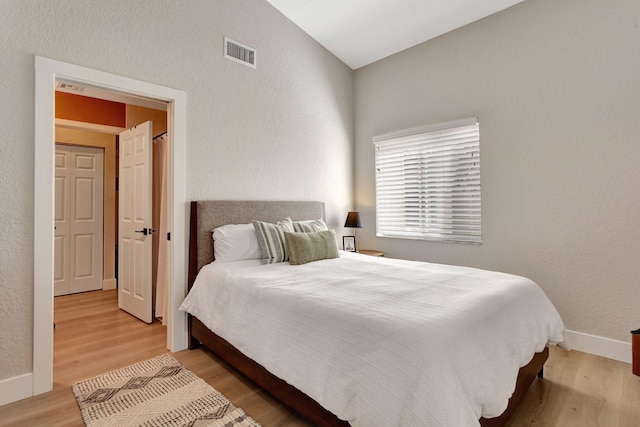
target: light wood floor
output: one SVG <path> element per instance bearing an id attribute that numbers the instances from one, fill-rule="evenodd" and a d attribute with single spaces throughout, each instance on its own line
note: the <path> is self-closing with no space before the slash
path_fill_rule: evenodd
<path id="1" fill-rule="evenodd" d="M 83 425 L 71 388 L 74 382 L 159 355 L 167 353 L 165 328 L 158 323 L 148 325 L 117 309 L 117 291 L 98 291 L 55 298 L 54 389 L 48 393 L 0 407 L 0 426 L 79 426 Z M 568 352 L 551 347 L 550 358 L 545 367 L 545 380 L 535 380 L 524 401 L 510 422 L 509 426 L 605 427 L 612 426 L 640 426 L 640 377 L 632 375 L 630 365 L 574 351 Z M 280 426 L 287 427 L 311 425 L 288 410 L 206 350 L 199 349 L 192 351 L 187 350 L 172 354 L 183 364 L 218 390 L 265 427 Z"/>

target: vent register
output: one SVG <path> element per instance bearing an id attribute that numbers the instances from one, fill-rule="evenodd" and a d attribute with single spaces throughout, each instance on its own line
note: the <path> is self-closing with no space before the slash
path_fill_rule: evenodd
<path id="1" fill-rule="evenodd" d="M 256 69 L 256 50 L 250 47 L 243 44 L 237 42 L 225 37 L 224 40 L 224 57 L 251 67 Z"/>

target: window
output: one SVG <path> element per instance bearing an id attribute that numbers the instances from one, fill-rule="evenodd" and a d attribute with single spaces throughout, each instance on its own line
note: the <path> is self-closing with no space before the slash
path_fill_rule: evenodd
<path id="1" fill-rule="evenodd" d="M 413 239 L 481 243 L 481 198 L 480 183 L 479 122 L 475 118 L 447 124 L 403 131 L 374 138 L 376 174 L 376 210 L 377 236 Z"/>

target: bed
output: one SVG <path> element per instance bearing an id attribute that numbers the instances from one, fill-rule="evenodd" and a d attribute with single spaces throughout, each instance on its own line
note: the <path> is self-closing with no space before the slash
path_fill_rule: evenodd
<path id="1" fill-rule="evenodd" d="M 322 351 L 312 350 L 310 354 L 301 356 L 297 354 L 298 358 L 303 357 L 312 358 L 319 354 L 323 355 L 316 364 L 324 366 L 325 372 L 320 366 L 318 375 L 312 372 L 313 367 L 305 366 L 302 370 L 308 370 L 309 375 L 293 374 L 282 370 L 282 366 L 289 366 L 287 361 L 280 360 L 280 354 L 272 349 L 270 353 L 260 349 L 256 350 L 246 346 L 259 338 L 250 333 L 268 335 L 272 332 L 268 329 L 259 331 L 262 322 L 251 323 L 256 327 L 247 327 L 246 322 L 240 334 L 244 337 L 234 337 L 226 327 L 226 323 L 233 324 L 232 318 L 247 322 L 243 317 L 230 313 L 229 321 L 209 327 L 204 324 L 212 324 L 207 313 L 200 311 L 198 317 L 189 315 L 190 348 L 204 345 L 286 404 L 318 426 L 346 426 L 350 424 L 332 413 L 341 413 L 343 418 L 353 420 L 354 425 L 373 425 L 370 420 L 363 422 L 363 415 L 358 413 L 358 408 L 365 407 L 368 411 L 381 406 L 366 394 L 367 390 L 372 389 L 377 393 L 382 388 L 401 388 L 405 382 L 412 381 L 413 376 L 420 377 L 405 367 L 406 361 L 412 358 L 411 348 L 403 354 L 405 342 L 416 341 L 409 338 L 403 341 L 406 327 L 399 328 L 397 333 L 392 333 L 392 341 L 398 340 L 403 342 L 397 353 L 404 357 L 404 362 L 395 365 L 404 367 L 396 372 L 399 383 L 395 385 L 393 376 L 386 379 L 373 379 L 380 382 L 374 386 L 356 388 L 354 384 L 360 385 L 360 377 L 354 382 L 343 378 L 349 376 L 351 371 L 332 366 L 338 358 L 342 364 L 345 359 L 347 364 L 351 363 L 343 354 L 353 352 L 345 351 L 344 343 L 339 343 L 346 338 L 340 335 L 330 337 L 333 341 L 324 347 Z M 550 312 L 544 316 L 550 318 L 547 332 L 549 336 L 543 339 L 542 345 L 539 336 L 537 345 L 527 344 L 532 350 L 519 362 L 513 373 L 507 373 L 508 369 L 487 368 L 491 363 L 491 359 L 486 363 L 467 364 L 461 368 L 462 374 L 458 372 L 450 373 L 451 381 L 448 380 L 448 367 L 439 362 L 434 362 L 435 371 L 426 372 L 424 377 L 430 380 L 411 385 L 417 396 L 422 396 L 423 388 L 427 389 L 423 395 L 430 398 L 424 398 L 409 408 L 410 415 L 381 414 L 380 417 L 389 416 L 386 425 L 417 425 L 414 419 L 430 419 L 437 420 L 438 416 L 450 417 L 462 413 L 463 424 L 456 425 L 473 425 L 479 417 L 481 426 L 495 426 L 504 425 L 517 406 L 536 375 L 541 376 L 543 364 L 548 357 L 547 342 L 552 344 L 562 340 L 563 328 L 561 318 L 547 299 Z M 222 225 L 248 223 L 256 219 L 273 223 L 288 216 L 295 220 L 303 220 L 325 217 L 324 204 L 320 202 L 273 202 L 251 201 L 200 201 L 191 203 L 190 228 L 189 286 L 190 292 L 200 270 L 202 275 L 198 279 L 201 283 L 210 270 L 219 267 L 225 263 L 210 264 L 213 259 L 213 247 L 211 237 L 211 230 Z M 303 276 L 316 274 L 318 268 L 329 268 L 333 271 L 340 271 L 339 276 L 350 270 L 361 268 L 363 275 L 378 268 L 379 273 L 371 273 L 370 279 L 375 281 L 375 275 L 385 275 L 384 270 L 401 272 L 404 267 L 395 265 L 404 261 L 390 260 L 376 260 L 372 257 L 344 253 L 337 259 L 320 261 L 302 266 L 289 266 L 284 263 L 271 266 L 261 266 L 249 263 L 246 267 L 254 272 L 254 276 L 262 278 L 265 284 L 271 283 L 271 274 L 275 275 L 288 274 L 288 270 L 296 268 L 296 274 Z M 504 400 L 505 410 L 492 415 L 492 418 L 481 418 L 479 414 L 472 422 L 469 418 L 470 410 L 467 399 L 455 399 L 456 394 L 449 388 L 476 389 L 470 393 L 480 394 L 484 391 L 483 384 L 478 388 L 471 379 L 476 378 L 484 378 L 485 371 L 495 371 L 492 375 L 500 376 L 513 376 L 511 390 L 515 383 L 515 390 L 507 404 L 508 394 Z M 245 296 L 240 297 L 230 294 L 245 288 L 244 282 L 231 283 L 230 288 L 221 290 L 219 295 L 227 295 L 228 301 L 240 299 L 245 308 L 245 313 L 250 311 L 262 316 L 269 310 L 273 311 L 284 317 L 279 320 L 277 330 L 286 329 L 288 316 L 283 308 L 287 304 L 274 301 L 265 293 L 267 289 L 254 290 L 249 286 Z M 532 292 L 526 299 L 539 298 L 535 294 L 543 292 L 535 285 L 531 286 L 526 279 L 478 270 L 447 266 L 427 265 L 423 263 L 408 264 L 408 270 L 430 268 L 431 270 L 419 270 L 420 274 L 434 274 L 439 277 L 444 274 L 451 276 L 460 276 L 461 272 L 479 276 L 499 274 L 500 280 L 515 280 Z M 482 341 L 491 341 L 495 332 L 485 333 L 487 339 L 474 344 L 476 340 L 472 334 L 468 339 L 469 343 L 467 348 L 467 338 L 462 342 L 447 343 L 436 337 L 431 340 L 440 344 L 429 351 L 422 351 L 421 353 L 441 353 L 438 349 L 445 347 L 456 348 L 453 358 L 468 351 L 469 355 L 475 351 L 474 346 L 483 346 Z M 315 301 L 316 295 L 306 298 L 308 293 L 306 289 L 300 294 L 294 295 L 298 302 L 293 306 L 306 313 L 314 313 L 310 317 L 324 315 L 325 309 L 317 310 L 309 301 Z M 377 357 L 362 363 L 359 355 L 355 358 L 360 366 L 357 371 L 375 370 L 377 373 L 378 364 L 384 363 L 389 364 L 388 353 L 378 353 L 377 349 L 369 352 Z M 343 288 L 347 288 L 356 293 L 369 290 L 355 285 L 347 287 L 344 281 L 334 295 L 327 291 L 339 303 L 341 296 L 344 300 L 338 306 L 348 304 L 350 296 L 341 294 Z M 293 330 L 288 332 L 294 336 L 296 341 L 300 340 L 300 347 L 311 346 L 313 342 L 305 342 L 305 336 L 295 335 L 300 333 Z M 356 306 L 350 306 L 338 315 L 351 317 L 351 311 L 358 311 Z M 218 276 L 237 277 L 235 270 L 217 272 Z M 384 340 L 376 335 L 378 329 L 388 328 L 384 324 L 376 325 L 376 330 L 367 334 L 373 334 L 374 339 Z M 338 356 L 326 356 L 325 351 L 326 347 L 338 352 Z M 426 400 L 433 401 L 434 408 L 423 412 L 428 405 L 421 403 Z M 393 290 L 401 295 L 414 290 L 398 288 Z M 290 288 L 278 286 L 274 287 L 280 292 L 289 292 Z M 522 334 L 515 342 L 527 342 L 526 334 Z M 290 324 L 302 325 L 305 321 L 292 320 Z M 390 401 L 388 405 L 391 411 L 396 411 L 396 406 Z M 502 404 L 493 402 L 489 406 L 493 405 L 493 412 Z M 249 305 L 252 294 L 258 302 Z M 204 294 L 191 299 L 206 300 Z M 272 359 L 271 354 L 278 354 L 276 364 Z M 423 383 L 432 383 L 436 386 L 422 387 Z M 223 306 L 218 306 L 218 313 L 227 309 Z M 367 320 L 376 323 L 378 318 L 372 318 Z M 327 357 L 333 358 L 331 363 L 326 363 Z M 273 337 L 274 343 L 283 337 Z M 299 349 L 292 350 L 294 360 L 296 353 Z M 332 326 L 330 330 L 340 329 L 339 323 L 338 327 Z M 323 383 L 325 373 L 328 379 L 327 383 Z M 310 283 L 306 286 L 313 286 L 313 275 Z M 541 311 L 547 310 L 544 302 Z M 292 373 L 297 371 L 290 364 Z M 436 414 L 432 415 L 430 411 L 444 413 Z M 294 292 L 299 292 L 297 283 Z M 385 397 L 373 396 L 378 399 L 385 399 Z M 309 328 L 313 330 L 313 324 L 308 324 Z M 326 369 L 337 371 L 327 373 Z M 394 320 L 394 313 L 389 313 Z M 332 320 L 323 319 L 324 323 Z M 396 398 L 393 393 L 389 398 Z M 277 310 L 269 308 L 278 306 Z M 229 270 L 232 266 L 224 266 Z M 422 367 L 417 371 L 420 375 Z M 297 388 L 289 383 L 297 384 Z M 324 407 L 332 408 L 332 412 Z M 469 324 L 469 329 L 475 326 Z M 527 306 L 521 310 L 528 310 Z M 359 322 L 356 317 L 354 323 Z M 274 288 L 270 285 L 265 288 Z M 263 365 L 269 366 L 268 370 Z M 475 412 L 480 412 L 476 407 Z M 376 264 L 380 262 L 384 265 Z"/>

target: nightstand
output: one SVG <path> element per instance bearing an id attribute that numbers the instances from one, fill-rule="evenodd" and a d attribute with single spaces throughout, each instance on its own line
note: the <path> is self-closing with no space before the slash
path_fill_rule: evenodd
<path id="1" fill-rule="evenodd" d="M 370 250 L 364 249 L 366 250 L 358 250 L 357 252 L 361 254 L 378 257 L 384 257 L 384 252 L 376 250 Z"/>

